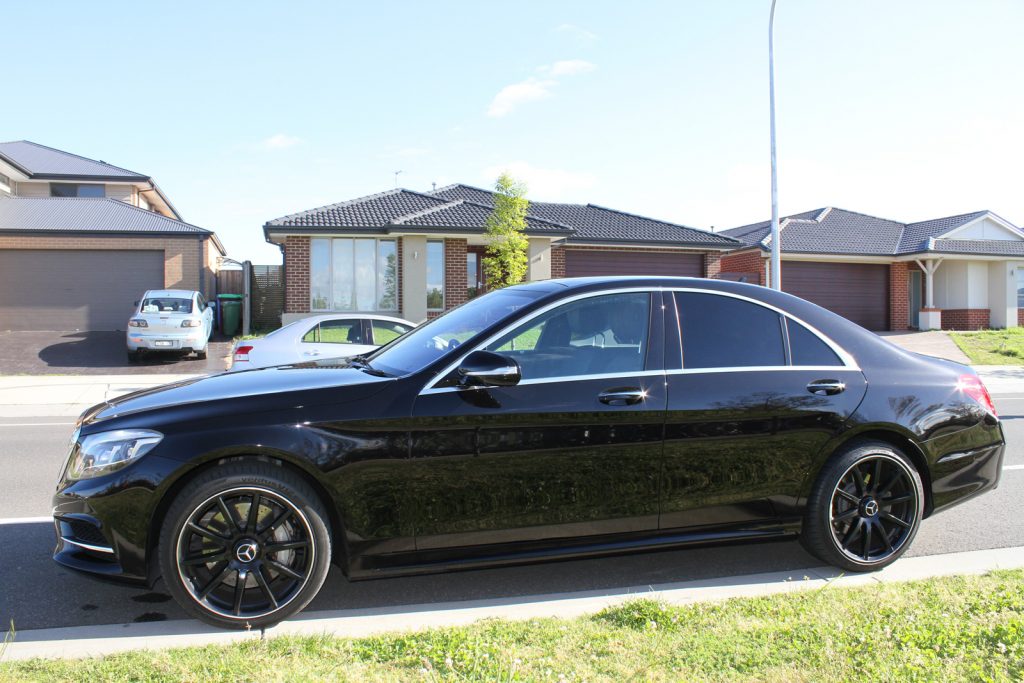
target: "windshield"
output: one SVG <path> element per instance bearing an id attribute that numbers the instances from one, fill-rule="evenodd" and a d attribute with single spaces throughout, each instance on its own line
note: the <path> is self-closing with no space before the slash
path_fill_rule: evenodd
<path id="1" fill-rule="evenodd" d="M 542 291 L 509 289 L 496 291 L 477 298 L 417 328 L 369 357 L 373 367 L 395 376 L 402 376 L 418 371 L 502 319 L 546 293 Z"/>
<path id="2" fill-rule="evenodd" d="M 191 313 L 193 304 L 192 299 L 188 298 L 166 297 L 145 298 L 139 311 L 142 313 Z"/>

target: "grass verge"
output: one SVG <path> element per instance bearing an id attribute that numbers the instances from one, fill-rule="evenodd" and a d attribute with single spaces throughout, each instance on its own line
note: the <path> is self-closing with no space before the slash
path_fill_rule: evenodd
<path id="1" fill-rule="evenodd" d="M 592 616 L 568 620 L 549 619 L 519 622 L 488 620 L 471 626 L 357 639 L 283 637 L 235 645 L 126 654 L 86 660 L 9 662 L 0 666 L 0 680 L 133 681 L 335 680 L 342 681 L 445 680 L 564 680 L 837 681 L 864 680 L 906 681 L 1019 680 L 1024 676 L 1024 570 L 994 572 L 985 576 L 951 577 L 908 583 L 836 589 L 677 607 L 642 599 Z"/>
<path id="2" fill-rule="evenodd" d="M 1024 365 L 1024 328 L 1008 328 L 1010 329 L 987 330 L 972 332 L 952 332 L 948 335 L 969 358 L 972 364 L 985 365 Z"/>

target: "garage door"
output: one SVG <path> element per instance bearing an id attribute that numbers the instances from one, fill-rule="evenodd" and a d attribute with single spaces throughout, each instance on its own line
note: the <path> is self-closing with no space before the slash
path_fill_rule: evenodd
<path id="1" fill-rule="evenodd" d="M 782 282 L 783 290 L 824 307 L 870 330 L 888 330 L 889 270 L 888 265 L 783 261 L 782 266 Z"/>
<path id="2" fill-rule="evenodd" d="M 614 275 L 662 275 L 700 277 L 704 276 L 703 255 L 692 253 L 638 252 L 626 250 L 607 251 L 571 249 L 567 248 L 565 254 L 566 277 Z"/>
<path id="3" fill-rule="evenodd" d="M 164 255 L 161 251 L 27 250 L 0 250 L 0 330 L 124 330 L 133 305 L 147 289 L 158 289 L 164 287 Z"/>

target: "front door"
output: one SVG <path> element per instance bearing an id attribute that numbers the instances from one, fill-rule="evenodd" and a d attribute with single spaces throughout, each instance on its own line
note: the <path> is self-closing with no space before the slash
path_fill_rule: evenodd
<path id="1" fill-rule="evenodd" d="M 750 523 L 793 515 L 797 510 L 796 497 L 817 453 L 857 407 L 867 388 L 860 370 L 844 360 L 827 342 L 802 324 L 752 300 L 727 295 L 683 291 L 675 295 L 681 327 L 665 322 L 670 331 L 681 328 L 682 344 L 666 343 L 668 398 L 661 528 L 666 529 Z"/>
<path id="2" fill-rule="evenodd" d="M 467 300 L 484 293 L 485 291 L 485 276 L 483 266 L 483 261 L 486 254 L 486 247 L 474 246 L 468 247 L 466 256 L 467 260 Z"/>
<path id="3" fill-rule="evenodd" d="M 483 347 L 517 360 L 523 376 L 518 386 L 460 389 L 447 376 L 427 388 L 415 401 L 413 413 L 411 492 L 417 503 L 417 549 L 429 549 L 530 541 L 657 529 L 665 392 L 662 365 L 662 313 L 659 292 L 633 291 L 623 293 L 590 295 L 546 310 L 486 343 Z"/>
<path id="4" fill-rule="evenodd" d="M 909 321 L 909 326 L 913 329 L 920 329 L 920 314 L 922 295 L 922 271 L 910 271 L 908 281 Z"/>

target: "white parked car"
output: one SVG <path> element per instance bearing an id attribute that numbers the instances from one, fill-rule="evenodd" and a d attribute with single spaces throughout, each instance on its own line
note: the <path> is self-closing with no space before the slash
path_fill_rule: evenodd
<path id="1" fill-rule="evenodd" d="M 128 323 L 126 335 L 128 361 L 136 361 L 146 352 L 173 352 L 186 355 L 194 352 L 199 359 L 206 359 L 209 340 L 213 330 L 213 303 L 207 303 L 202 293 L 186 290 L 149 290 L 136 305 L 136 309 Z"/>
<path id="2" fill-rule="evenodd" d="M 333 313 L 308 317 L 291 323 L 261 338 L 237 341 L 232 351 L 232 370 L 259 368 L 327 358 L 347 357 L 367 353 L 403 335 L 415 327 L 414 323 L 398 318 L 377 315 Z"/>

